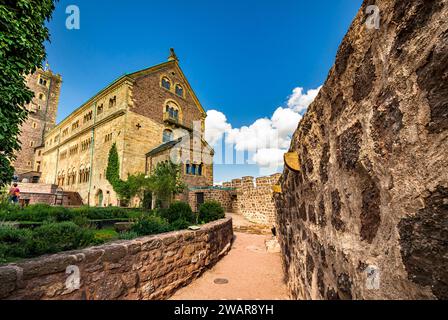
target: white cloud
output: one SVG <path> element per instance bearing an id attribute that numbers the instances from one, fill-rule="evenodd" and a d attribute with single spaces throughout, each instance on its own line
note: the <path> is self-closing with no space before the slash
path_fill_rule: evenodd
<path id="1" fill-rule="evenodd" d="M 225 115 L 221 112 L 214 110 L 208 110 L 205 122 L 205 129 L 206 127 L 205 136 L 206 141 L 211 145 L 214 145 L 221 139 L 223 134 L 231 129 L 231 125 L 227 123 L 227 119 Z"/>
<path id="2" fill-rule="evenodd" d="M 296 130 L 300 121 L 302 116 L 293 110 L 292 109 L 279 107 L 274 113 L 272 117 L 272 124 L 278 131 L 280 136 L 284 137 L 289 136 Z"/>
<path id="3" fill-rule="evenodd" d="M 254 162 L 263 167 L 268 167 L 277 168 L 282 166 L 283 164 L 283 158 L 284 154 L 288 151 L 285 149 L 270 149 L 266 148 L 264 149 L 260 149 L 254 154 L 253 159 Z"/>
<path id="4" fill-rule="evenodd" d="M 303 114 L 319 93 L 320 88 L 309 90 L 304 94 L 304 89 L 300 87 L 294 89 L 287 102 L 285 107 L 278 107 L 270 118 L 262 118 L 257 120 L 249 126 L 245 126 L 238 128 L 233 128 L 231 124 L 227 122 L 227 118 L 222 112 L 215 110 L 210 110 L 207 112 L 205 137 L 209 144 L 213 146 L 223 138 L 226 133 L 226 144 L 234 145 L 235 151 L 248 151 L 253 153 L 252 160 L 261 167 L 277 168 L 283 166 L 283 155 L 289 147 L 291 142 L 291 136 L 297 128 Z"/>
<path id="5" fill-rule="evenodd" d="M 298 87 L 294 89 L 292 95 L 288 97 L 290 98 L 289 99 L 287 103 L 288 108 L 292 109 L 298 113 L 303 114 L 314 100 L 317 96 L 322 86 L 321 86 L 316 89 L 314 89 L 308 90 L 306 94 L 303 94 L 304 89 L 302 87 Z"/>

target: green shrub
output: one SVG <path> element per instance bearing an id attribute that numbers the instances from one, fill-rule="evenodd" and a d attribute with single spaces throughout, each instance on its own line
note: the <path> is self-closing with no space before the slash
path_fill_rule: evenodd
<path id="1" fill-rule="evenodd" d="M 16 221 L 20 219 L 20 208 L 18 205 L 14 205 L 7 202 L 1 202 L 0 207 L 0 221 Z"/>
<path id="2" fill-rule="evenodd" d="M 38 204 L 34 205 L 30 205 L 19 212 L 19 217 L 21 221 L 30 221 L 41 222 L 50 220 L 60 222 L 67 221 L 71 220 L 73 216 L 69 210 L 63 207 L 57 206 L 52 206 L 44 204 Z"/>
<path id="3" fill-rule="evenodd" d="M 183 220 L 187 222 L 194 223 L 196 222 L 196 217 L 191 208 L 189 204 L 184 202 L 173 202 L 168 209 L 166 209 L 160 210 L 160 215 L 164 218 L 170 223 L 172 223 L 178 220 Z"/>
<path id="4" fill-rule="evenodd" d="M 219 202 L 215 201 L 209 201 L 202 204 L 199 209 L 199 221 L 205 223 L 221 219 L 225 217 L 225 212 L 223 208 Z"/>
<path id="5" fill-rule="evenodd" d="M 182 219 L 180 219 L 170 224 L 173 231 L 182 230 L 188 229 L 188 228 L 193 224 L 189 222 Z"/>
<path id="6" fill-rule="evenodd" d="M 95 237 L 92 230 L 84 229 L 72 222 L 63 222 L 61 223 L 48 223 L 35 229 L 33 233 L 33 250 L 36 255 L 51 253 L 55 253 L 63 251 L 72 250 L 85 247 L 92 244 L 95 244 Z"/>
<path id="7" fill-rule="evenodd" d="M 86 217 L 90 220 L 102 220 L 125 219 L 136 219 L 144 215 L 145 212 L 137 209 L 131 210 L 125 208 L 115 207 L 107 207 L 103 208 L 95 207 L 89 207 L 85 206 L 83 207 L 71 209 L 75 216 L 81 215 Z"/>
<path id="8" fill-rule="evenodd" d="M 158 216 L 153 215 L 146 217 L 142 218 L 135 223 L 131 229 L 131 232 L 134 232 L 140 236 L 143 236 L 155 234 L 171 231 L 169 223 L 164 219 Z"/>
<path id="9" fill-rule="evenodd" d="M 17 229 L 10 227 L 4 226 L 0 226 L 0 260 L 4 260 L 9 257 L 23 258 L 27 257 L 30 253 L 33 241 L 32 240 L 32 231 L 25 229 Z"/>
<path id="10" fill-rule="evenodd" d="M 72 222 L 79 226 L 83 228 L 90 228 L 92 223 L 91 222 L 86 216 L 82 215 L 75 215 L 72 220 Z"/>

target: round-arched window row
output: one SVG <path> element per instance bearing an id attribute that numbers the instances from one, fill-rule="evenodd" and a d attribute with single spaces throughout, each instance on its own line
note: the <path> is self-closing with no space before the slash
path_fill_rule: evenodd
<path id="1" fill-rule="evenodd" d="M 161 86 L 166 89 L 170 91 L 171 91 L 172 83 L 170 79 L 166 76 L 163 76 L 161 79 Z M 184 97 L 184 89 L 182 85 L 178 83 L 174 85 L 174 93 L 179 96 L 182 97 Z"/>
<path id="2" fill-rule="evenodd" d="M 204 169 L 203 171 L 204 166 L 201 162 L 201 164 L 190 164 L 188 161 L 186 164 L 186 173 L 187 175 L 191 175 L 202 176 L 203 174 Z"/>

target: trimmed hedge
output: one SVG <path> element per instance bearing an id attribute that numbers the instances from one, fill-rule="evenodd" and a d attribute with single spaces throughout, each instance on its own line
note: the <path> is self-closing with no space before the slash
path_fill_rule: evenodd
<path id="1" fill-rule="evenodd" d="M 63 251 L 72 250 L 85 247 L 92 244 L 96 244 L 101 242 L 95 241 L 95 236 L 93 231 L 88 229 L 82 228 L 72 222 L 63 222 L 61 223 L 49 223 L 37 228 L 33 232 L 33 240 L 34 254 L 39 255 L 49 253 L 55 253 Z"/>
<path id="2" fill-rule="evenodd" d="M 199 209 L 199 221 L 202 223 L 206 223 L 224 218 L 225 218 L 225 212 L 223 208 L 219 202 L 215 201 L 209 201 L 202 204 Z"/>
<path id="3" fill-rule="evenodd" d="M 81 217 L 90 220 L 137 219 L 145 215 L 145 211 L 137 209 L 128 209 L 116 207 L 96 208 L 98 207 L 84 207 L 68 209 L 60 206 L 52 206 L 41 204 L 35 204 L 22 209 L 17 206 L 5 206 L 0 209 L 0 221 L 28 221 L 39 222 L 50 221 L 54 222 L 75 221 Z"/>
<path id="4" fill-rule="evenodd" d="M 4 262 L 8 258 L 29 258 L 45 254 L 57 253 L 63 251 L 78 249 L 92 245 L 99 244 L 102 242 L 95 239 L 94 232 L 89 229 L 82 228 L 72 222 L 63 222 L 61 223 L 47 223 L 33 230 L 27 229 L 17 229 L 7 226 L 0 226 L 0 262 Z"/>

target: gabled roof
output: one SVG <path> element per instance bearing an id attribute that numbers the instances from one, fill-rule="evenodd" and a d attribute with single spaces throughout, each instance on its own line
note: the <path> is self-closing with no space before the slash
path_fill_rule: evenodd
<path id="1" fill-rule="evenodd" d="M 153 156 L 158 154 L 164 151 L 172 148 L 182 141 L 183 137 L 176 139 L 162 144 L 153 149 L 146 154 L 146 156 Z M 203 139 L 201 139 L 202 144 L 209 150 L 212 155 L 214 155 L 214 151 L 207 142 Z"/>
<path id="2" fill-rule="evenodd" d="M 169 60 L 171 61 L 164 62 L 151 67 L 130 73 L 126 73 L 113 81 L 105 87 L 98 92 L 88 100 L 79 107 L 69 114 L 66 118 L 61 121 L 51 130 L 46 135 L 51 133 L 75 113 L 79 111 L 84 107 L 89 104 L 99 96 L 110 88 L 123 82 L 127 80 L 132 81 L 136 80 L 138 77 L 150 74 L 157 71 L 167 67 L 172 67 L 176 68 L 179 74 L 186 85 L 188 90 L 191 94 L 196 105 L 203 115 L 207 115 L 195 93 L 182 70 L 179 65 L 177 60 Z"/>
<path id="3" fill-rule="evenodd" d="M 182 138 L 178 138 L 180 139 L 173 140 L 162 144 L 152 150 L 145 155 L 147 156 L 153 156 L 157 154 L 166 150 L 170 149 L 182 141 Z"/>
<path id="4" fill-rule="evenodd" d="M 178 60 L 172 60 L 154 66 L 125 75 L 124 77 L 129 77 L 134 80 L 139 77 L 147 75 L 160 70 L 166 67 L 173 67 L 175 68 L 186 85 L 188 90 L 191 94 L 195 103 L 201 112 L 206 116 L 206 113 L 199 100 L 197 96 L 179 65 Z"/>

